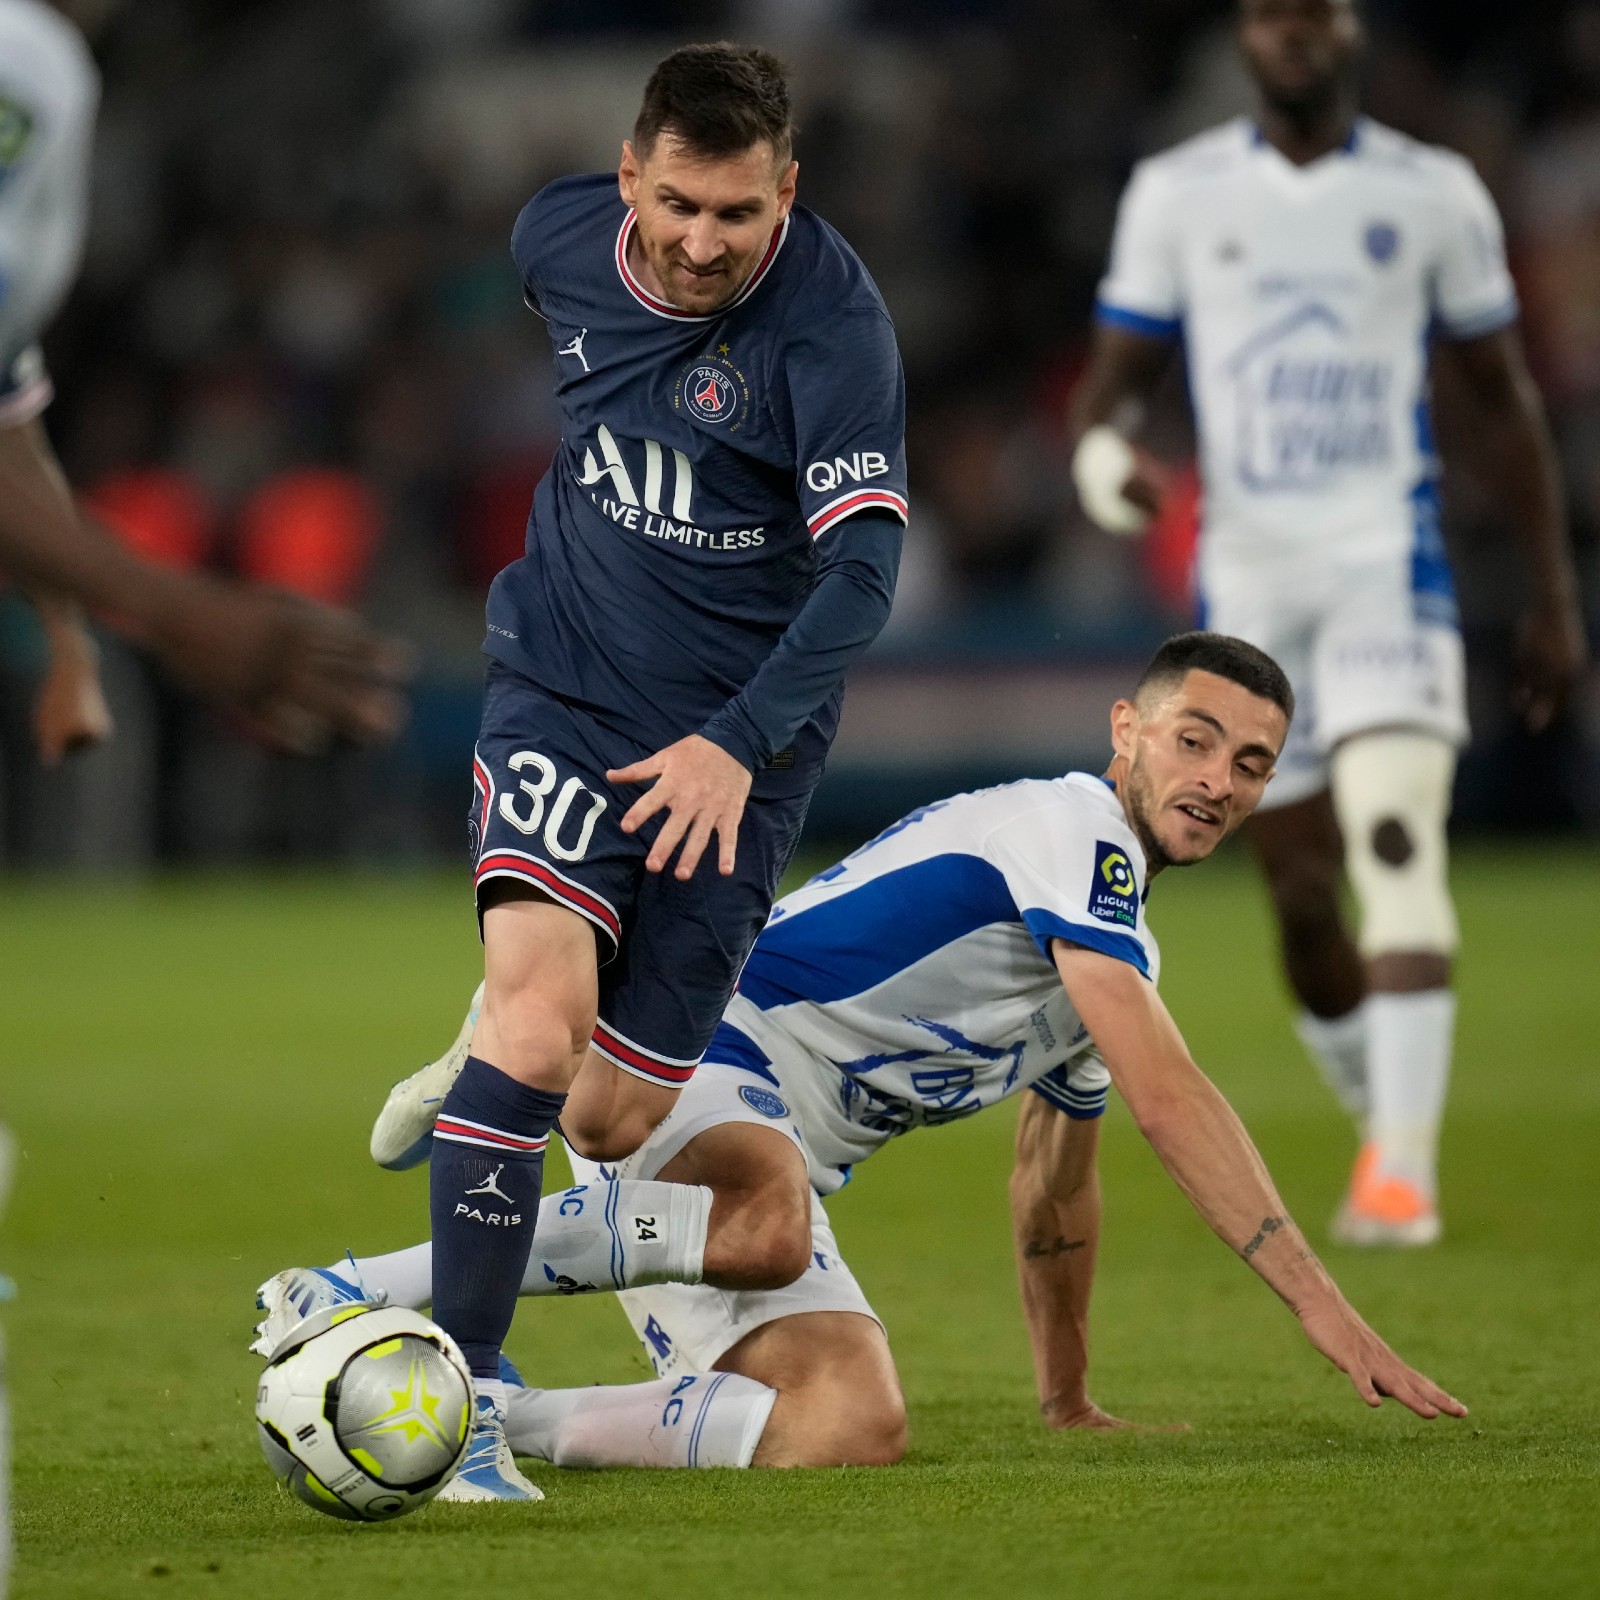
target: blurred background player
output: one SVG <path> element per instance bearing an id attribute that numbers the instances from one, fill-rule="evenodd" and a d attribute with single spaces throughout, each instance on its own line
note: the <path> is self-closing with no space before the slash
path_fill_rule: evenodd
<path id="1" fill-rule="evenodd" d="M 888 618 L 906 513 L 903 384 L 893 331 L 876 288 L 850 247 L 816 215 L 796 209 L 789 90 L 779 63 L 762 51 L 720 44 L 683 47 L 656 66 L 618 172 L 563 178 L 542 189 L 518 216 L 511 247 L 528 303 L 548 324 L 564 438 L 535 494 L 524 555 L 496 578 L 488 602 L 488 680 L 473 770 L 475 882 L 485 949 L 485 998 L 464 1065 L 439 1108 L 430 1178 L 434 1317 L 459 1343 L 478 1381 L 478 1434 L 445 1500 L 536 1500 L 505 1449 L 500 1354 L 533 1242 L 546 1140 L 558 1115 L 567 1141 L 597 1159 L 628 1155 L 669 1111 L 709 1043 L 795 845 L 838 718 L 844 672 Z"/>
<path id="2" fill-rule="evenodd" d="M 158 652 L 185 683 L 231 707 L 265 737 L 288 749 L 318 749 L 334 732 L 367 739 L 393 733 L 401 710 L 390 683 L 399 665 L 394 652 L 349 617 L 293 600 L 148 565 L 97 531 L 79 514 L 39 418 L 53 394 L 37 343 L 76 274 L 86 221 L 88 169 L 99 78 L 82 36 L 63 16 L 34 0 L 0 0 L 0 568 L 25 586 L 38 607 L 50 650 L 50 666 L 34 711 L 38 755 L 47 763 L 110 734 L 111 722 L 97 677 L 95 648 L 80 607 L 102 611 Z M 0 1519 L 6 1490 L 4 1387 L 0 1370 Z M 9 1137 L 0 1127 L 0 1201 L 9 1179 Z M 4 1587 L 10 1533 L 0 1520 L 0 1592 Z"/>
<path id="3" fill-rule="evenodd" d="M 1456 754 L 1467 738 L 1463 657 L 1453 580 L 1441 536 L 1428 403 L 1430 366 L 1447 367 L 1486 447 L 1477 468 L 1520 538 L 1529 578 L 1515 699 L 1530 729 L 1547 726 L 1587 659 L 1553 451 L 1516 331 L 1517 305 L 1494 205 L 1467 160 L 1356 115 L 1356 70 L 1363 34 L 1351 0 L 1241 0 L 1238 37 L 1259 101 L 1255 118 L 1240 118 L 1140 164 L 1122 200 L 1089 371 L 1077 400 L 1074 474 L 1085 510 L 1109 530 L 1136 532 L 1160 503 L 1163 473 L 1127 440 L 1145 398 L 1182 341 L 1196 416 L 1204 500 L 1197 584 L 1206 625 L 1252 640 L 1285 665 L 1302 707 L 1270 799 L 1250 831 L 1270 883 L 1289 981 L 1303 1009 L 1298 1031 L 1365 1139 L 1333 1231 L 1345 1243 L 1421 1245 L 1439 1237 L 1436 1162 L 1456 1011 L 1450 980 L 1458 929 L 1446 878 L 1446 826 Z M 1341 861 L 1360 908 L 1359 944 L 1350 938 L 1339 908 Z"/>
<path id="4" fill-rule="evenodd" d="M 5 1377 L 5 1350 L 3 1334 L 0 1334 L 0 1598 L 6 1594 L 12 1555 L 10 1516 L 10 1432 L 9 1397 Z M 0 1124 L 0 1215 L 3 1215 L 11 1184 L 15 1145 L 5 1126 Z M 0 1301 L 10 1297 L 10 1280 L 0 1273 Z"/>
<path id="5" fill-rule="evenodd" d="M 229 706 L 269 740 L 290 749 L 318 749 L 334 732 L 367 739 L 393 733 L 400 715 L 391 683 L 398 666 L 394 652 L 346 615 L 295 599 L 149 564 L 99 532 L 78 512 L 39 418 L 53 394 L 37 343 L 76 274 L 87 214 L 88 167 L 98 90 L 98 75 L 80 32 L 55 10 L 34 0 L 0 0 L 0 567 L 38 598 L 51 644 L 52 666 L 37 712 L 38 746 L 46 759 L 106 735 L 110 723 L 95 680 L 93 647 L 76 608 L 87 605 L 153 648 L 186 685 Z"/>
<path id="6" fill-rule="evenodd" d="M 1111 1081 L 1175 1180 L 1212 1227 L 1296 1310 L 1306 1334 L 1372 1404 L 1389 1394 L 1424 1417 L 1461 1408 L 1392 1353 L 1343 1299 L 1290 1222 L 1244 1129 L 1190 1057 L 1156 992 L 1160 956 L 1145 917 L 1149 883 L 1162 869 L 1201 862 L 1255 809 L 1290 724 L 1293 696 L 1280 669 L 1251 645 L 1207 633 L 1169 640 L 1110 716 L 1114 756 L 1104 779 L 1083 772 L 969 793 L 923 807 L 780 902 L 760 937 L 706 1060 L 669 1116 L 636 1154 L 611 1169 L 574 1160 L 580 1188 L 547 1199 L 523 1291 L 540 1295 L 615 1288 L 660 1378 L 653 1384 L 510 1394 L 508 1434 L 515 1449 L 569 1466 L 866 1465 L 897 1461 L 905 1448 L 904 1406 L 886 1334 L 840 1254 L 818 1196 L 838 1192 L 857 1165 L 897 1135 L 967 1117 L 1023 1092 L 1011 1193 L 1016 1251 L 1042 1415 L 1052 1427 L 1119 1428 L 1088 1396 L 1088 1311 L 1100 1229 L 1095 1135 Z M 280 1274 L 261 1287 L 263 1355 L 315 1308 L 371 1295 L 418 1307 L 430 1288 L 428 1245 L 382 1257 Z M 421 1107 L 394 1144 L 427 1137 Z"/>

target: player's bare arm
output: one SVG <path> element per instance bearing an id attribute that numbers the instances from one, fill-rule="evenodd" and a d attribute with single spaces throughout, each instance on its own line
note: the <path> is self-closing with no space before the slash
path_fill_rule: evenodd
<path id="1" fill-rule="evenodd" d="M 403 662 L 396 648 L 375 638 L 355 618 L 280 593 L 259 591 L 142 562 L 80 515 L 40 422 L 35 418 L 0 431 L 0 562 L 28 586 L 72 596 L 93 610 L 106 612 L 128 633 L 156 650 L 184 683 L 243 712 L 266 738 L 288 749 L 315 749 L 332 731 L 361 739 L 384 738 L 398 727 L 402 710 L 395 688 Z"/>
<path id="2" fill-rule="evenodd" d="M 1075 444 L 1074 475 L 1084 509 L 1097 523 L 1122 531 L 1115 500 L 1124 500 L 1147 518 L 1160 510 L 1167 478 L 1156 458 L 1133 441 L 1147 400 L 1172 361 L 1173 341 L 1102 322 L 1094 330 L 1090 361 L 1072 408 L 1070 432 Z"/>
<path id="3" fill-rule="evenodd" d="M 1034 1359 L 1040 1415 L 1051 1429 L 1120 1429 L 1134 1426 L 1101 1410 L 1088 1393 L 1088 1314 L 1099 1240 L 1101 1202 L 1097 1168 L 1098 1120 L 1070 1118 L 1038 1095 L 1026 1095 L 1020 1107 L 1010 1188 L 1010 1202 L 1021 1298 Z"/>
<path id="4" fill-rule="evenodd" d="M 1477 339 L 1439 342 L 1434 359 L 1473 415 L 1474 471 L 1484 480 L 1521 543 L 1528 566 L 1530 599 L 1519 628 L 1514 694 L 1516 709 L 1535 733 L 1551 723 L 1587 664 L 1589 653 L 1569 540 L 1558 468 L 1541 401 L 1515 327 L 1507 327 Z"/>
<path id="5" fill-rule="evenodd" d="M 1397 1356 L 1349 1305 L 1289 1216 L 1254 1145 L 1226 1101 L 1195 1064 L 1155 988 L 1126 964 L 1088 950 L 1058 942 L 1054 954 L 1064 985 L 1102 1053 L 1113 1080 L 1141 1130 L 1169 1172 L 1207 1224 L 1267 1282 L 1297 1316 L 1309 1341 L 1349 1377 L 1358 1394 L 1371 1406 L 1390 1396 L 1423 1418 L 1467 1415 L 1465 1406 Z"/>

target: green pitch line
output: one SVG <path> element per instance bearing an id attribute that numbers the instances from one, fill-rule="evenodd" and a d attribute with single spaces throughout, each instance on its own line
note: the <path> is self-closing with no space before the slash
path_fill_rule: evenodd
<path id="1" fill-rule="evenodd" d="M 831 1207 L 842 1246 L 889 1326 L 912 1408 L 912 1454 L 902 1467 L 860 1472 L 643 1474 L 531 1471 L 551 1498 L 538 1508 L 435 1507 L 385 1529 L 322 1521 L 274 1488 L 251 1434 L 250 1292 L 272 1269 L 410 1243 L 426 1225 L 426 1174 L 381 1174 L 365 1156 L 368 1123 L 388 1084 L 449 1040 L 476 975 L 473 919 L 455 879 L 209 881 L 107 895 L 71 885 L 0 891 L 0 1105 L 26 1151 L 1 1261 L 20 1289 L 6 1316 L 16 1416 L 20 1596 L 494 1596 L 972 1596 L 1212 1597 L 1592 1596 L 1600 1583 L 1600 1279 L 1593 1231 L 1599 1211 L 1600 862 L 1579 850 L 1466 851 L 1458 873 L 1465 930 L 1459 1067 L 1444 1146 L 1445 1245 L 1423 1256 L 1327 1255 L 1354 1300 L 1398 1348 L 1474 1406 L 1464 1425 L 1369 1413 L 1301 1340 L 1289 1315 L 1194 1219 L 1119 1109 L 1105 1137 L 1106 1240 L 1094 1321 L 1097 1399 L 1124 1417 L 1192 1423 L 1188 1435 L 1048 1436 L 1037 1423 L 1008 1247 L 1005 1192 L 1011 1118 L 1005 1111 L 900 1143 L 869 1164 Z M 1241 860 L 1162 878 L 1152 899 L 1170 1003 L 1199 1055 L 1254 1130 L 1296 1214 L 1320 1240 L 1351 1156 L 1350 1133 L 1297 1053 L 1272 968 L 1261 894 Z M 565 1385 L 646 1377 L 619 1311 L 600 1297 L 524 1306 L 509 1347 L 534 1382 Z"/>

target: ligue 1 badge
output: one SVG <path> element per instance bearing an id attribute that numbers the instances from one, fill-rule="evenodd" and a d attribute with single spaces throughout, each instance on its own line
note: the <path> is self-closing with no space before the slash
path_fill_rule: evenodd
<path id="1" fill-rule="evenodd" d="M 1139 888 L 1132 864 L 1124 851 L 1108 841 L 1098 841 L 1087 909 L 1092 916 L 1131 928 L 1137 927 Z"/>
<path id="2" fill-rule="evenodd" d="M 748 412 L 750 398 L 748 386 L 743 374 L 726 360 L 726 346 L 720 347 L 716 358 L 702 359 L 692 364 L 679 381 L 674 403 L 699 422 L 736 432 L 743 423 Z"/>

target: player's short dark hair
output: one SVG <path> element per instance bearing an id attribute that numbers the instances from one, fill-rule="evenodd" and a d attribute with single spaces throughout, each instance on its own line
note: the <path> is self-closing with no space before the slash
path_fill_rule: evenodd
<path id="1" fill-rule="evenodd" d="M 786 68 L 771 54 L 758 48 L 723 42 L 684 45 L 660 62 L 647 83 L 633 134 L 634 148 L 642 158 L 648 155 L 660 133 L 669 132 L 696 156 L 714 159 L 742 154 L 760 141 L 767 141 L 781 160 L 789 159 L 794 131 Z"/>
<path id="2" fill-rule="evenodd" d="M 1147 689 L 1168 687 L 1182 682 L 1189 672 L 1199 670 L 1233 681 L 1251 693 L 1274 702 L 1292 722 L 1295 704 L 1293 691 L 1283 669 L 1265 652 L 1238 638 L 1207 631 L 1192 631 L 1170 637 L 1157 651 L 1144 670 L 1135 691 L 1135 699 L 1143 698 Z"/>

